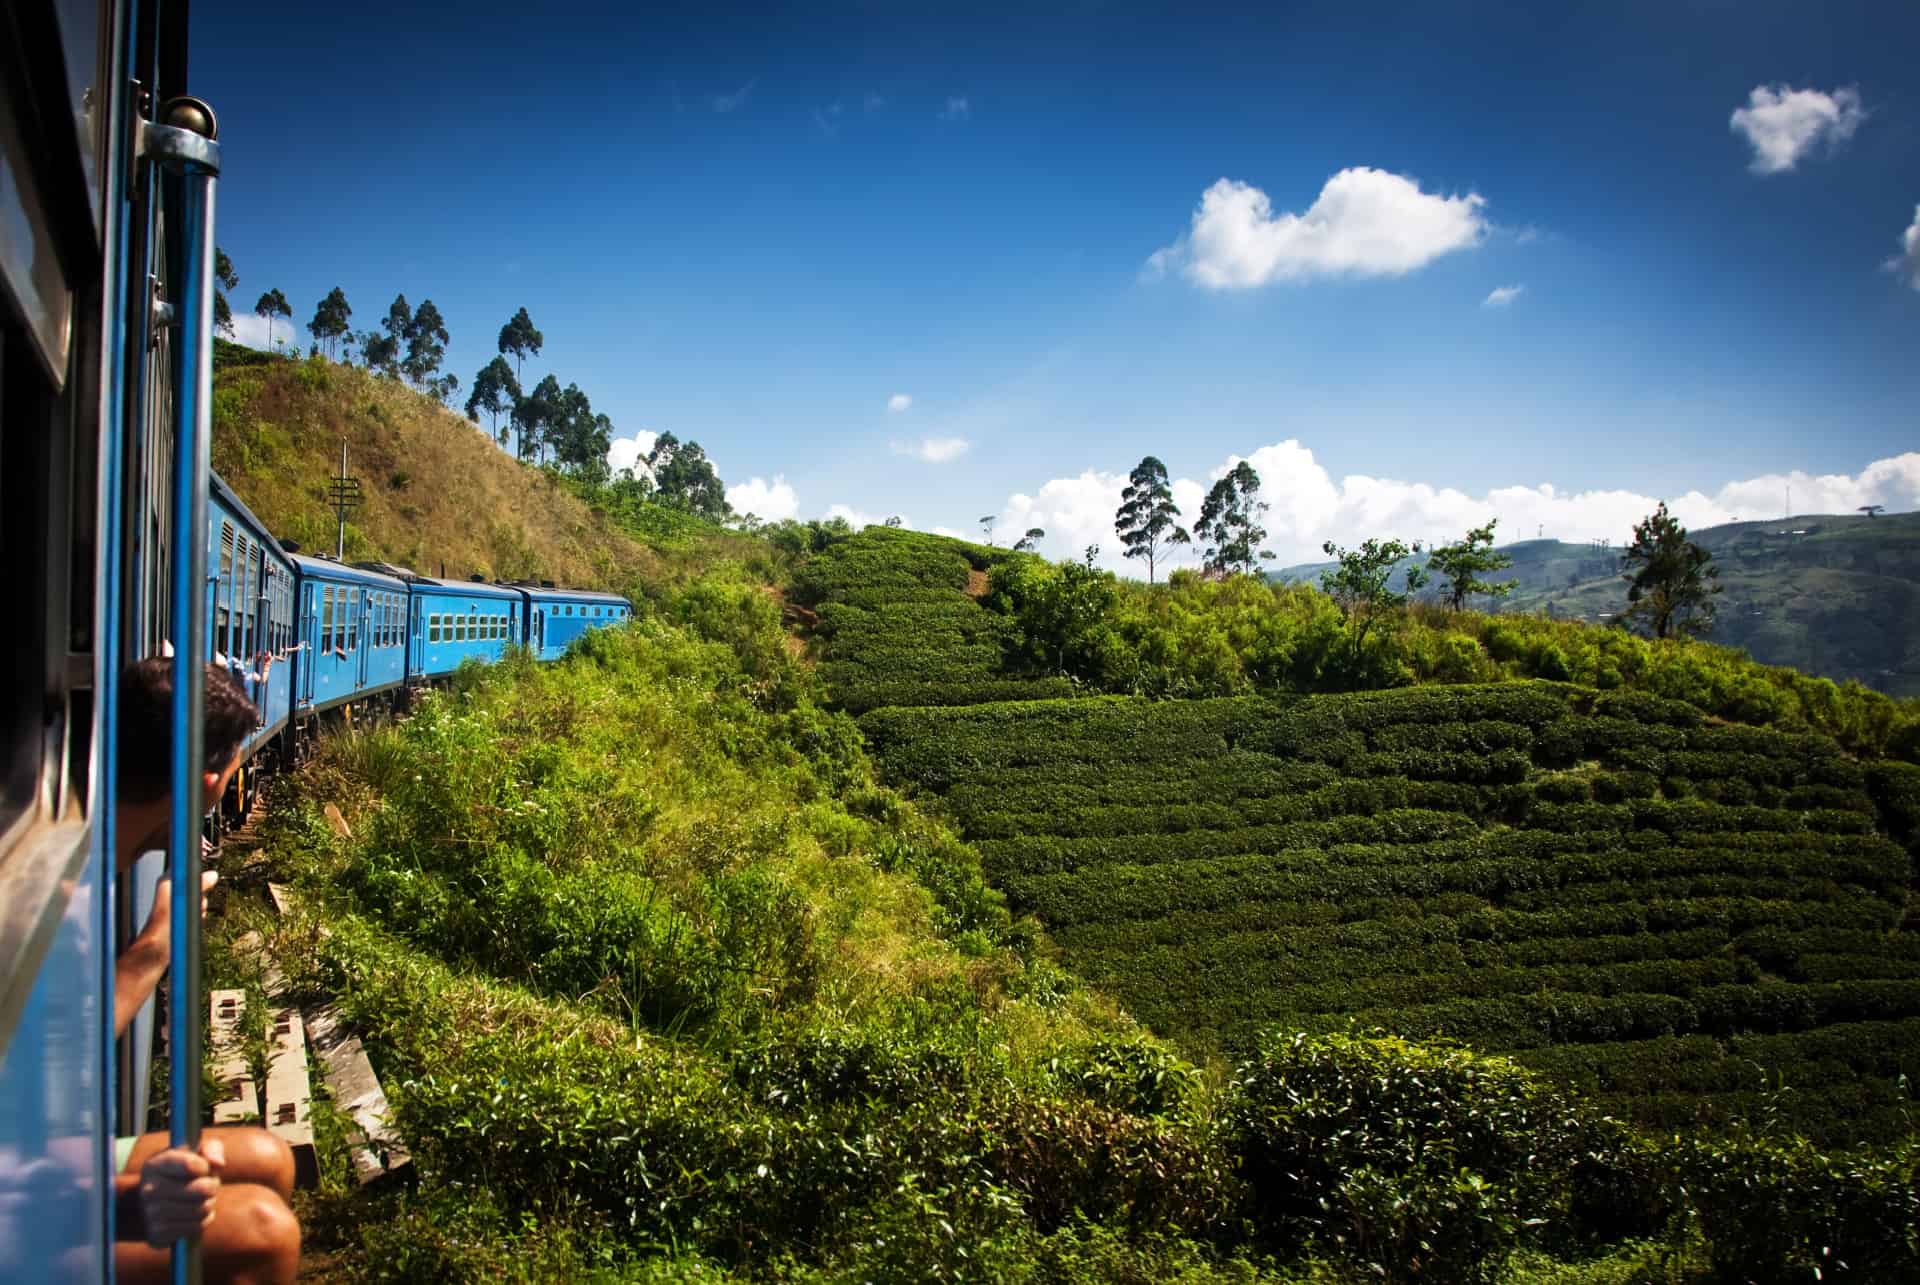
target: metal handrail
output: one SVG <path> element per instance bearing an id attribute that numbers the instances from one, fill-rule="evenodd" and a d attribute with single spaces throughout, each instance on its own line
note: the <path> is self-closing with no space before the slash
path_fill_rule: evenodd
<path id="1" fill-rule="evenodd" d="M 199 1000 L 202 953 L 200 904 L 205 675 L 208 630 L 206 618 L 215 198 L 221 160 L 213 111 L 197 99 L 178 98 L 167 104 L 160 124 L 144 124 L 140 139 L 141 156 L 162 165 L 177 187 L 180 215 L 178 334 L 172 352 L 174 439 L 171 614 L 175 644 L 171 725 L 171 800 L 168 859 L 172 885 L 169 975 L 170 1145 L 196 1149 L 200 1141 L 202 1014 Z M 201 1275 L 198 1235 L 175 1242 L 172 1275 L 176 1285 L 197 1285 Z"/>

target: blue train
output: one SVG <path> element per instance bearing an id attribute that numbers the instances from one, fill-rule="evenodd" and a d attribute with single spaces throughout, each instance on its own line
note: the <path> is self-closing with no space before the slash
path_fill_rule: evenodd
<path id="1" fill-rule="evenodd" d="M 384 563 L 349 564 L 287 551 L 217 475 L 209 475 L 207 620 L 209 656 L 239 677 L 261 711 L 259 728 L 249 742 L 249 756 L 267 747 L 286 757 L 297 755 L 319 714 L 345 706 L 393 705 L 424 684 L 451 674 L 466 660 L 497 661 L 509 645 L 527 645 L 539 660 L 556 660 L 584 632 L 629 620 L 633 604 L 619 595 L 527 582 L 455 581 L 424 576 Z M 229 801 L 244 806 L 250 789 Z"/>
<path id="2" fill-rule="evenodd" d="M 118 1238 L 115 1141 L 144 1127 L 154 1002 L 121 1033 L 115 1012 L 115 959 L 147 917 L 160 862 L 178 889 L 198 886 L 208 811 L 197 757 L 206 659 L 239 673 L 260 711 L 233 803 L 244 807 L 262 767 L 287 761 L 328 711 L 401 702 L 412 688 L 516 644 L 552 660 L 583 632 L 629 619 L 632 605 L 616 596 L 531 584 L 458 582 L 304 556 L 284 547 L 208 469 L 214 300 L 214 211 L 222 161 L 214 111 L 188 91 L 188 5 L 170 0 L 11 0 L 0 7 L 0 533 L 13 612 L 0 658 L 0 1281 L 111 1281 Z M 151 852 L 123 872 L 115 856 L 144 848 L 145 835 L 119 834 L 120 678 L 129 661 L 163 654 L 174 651 L 168 819 Z M 203 1005 L 196 899 L 172 897 L 164 1014 L 175 1059 L 167 1079 L 167 1115 L 176 1146 L 199 1139 Z M 197 1237 L 175 1242 L 180 1279 L 192 1279 Z"/>

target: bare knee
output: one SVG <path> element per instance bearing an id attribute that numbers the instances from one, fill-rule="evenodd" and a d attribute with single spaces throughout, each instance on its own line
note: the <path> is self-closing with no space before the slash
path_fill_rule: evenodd
<path id="1" fill-rule="evenodd" d="M 299 1224 L 285 1200 L 268 1188 L 250 1184 L 233 1185 L 223 1184 L 216 1198 L 214 1218 L 203 1237 L 208 1280 L 244 1285 L 281 1285 L 297 1278 L 301 1234 Z"/>
<path id="2" fill-rule="evenodd" d="M 218 1138 L 224 1150 L 226 1164 L 221 1178 L 228 1183 L 252 1183 L 272 1189 L 285 1201 L 290 1199 L 295 1182 L 295 1161 L 290 1147 L 283 1139 L 258 1126 L 206 1129 L 207 1135 Z"/>

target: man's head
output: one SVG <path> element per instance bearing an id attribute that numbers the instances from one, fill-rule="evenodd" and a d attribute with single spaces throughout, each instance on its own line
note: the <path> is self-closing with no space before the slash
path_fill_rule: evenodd
<path id="1" fill-rule="evenodd" d="M 122 812 L 119 829 L 123 841 L 135 844 L 147 838 L 152 830 L 164 821 L 171 790 L 171 752 L 173 741 L 173 659 L 154 657 L 133 663 L 121 673 L 117 803 Z M 237 766 L 239 753 L 258 721 L 257 711 L 238 682 L 225 670 L 208 663 L 205 670 L 203 797 L 209 805 L 214 802 Z"/>

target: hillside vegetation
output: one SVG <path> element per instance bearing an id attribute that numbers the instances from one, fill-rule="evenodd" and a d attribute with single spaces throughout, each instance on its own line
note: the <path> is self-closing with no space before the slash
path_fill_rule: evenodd
<path id="1" fill-rule="evenodd" d="M 364 503 L 346 523 L 346 559 L 389 561 L 425 574 L 496 579 L 533 578 L 621 592 L 636 598 L 688 580 L 719 561 L 770 558 L 767 544 L 655 505 L 638 514 L 597 506 L 559 473 L 513 460 L 474 423 L 392 379 L 320 358 L 292 360 L 221 343 L 215 372 L 212 464 L 277 537 L 295 540 L 305 553 L 334 553 L 337 523 L 327 498 L 343 440 L 349 449 L 348 472 L 361 481 Z"/>
<path id="2" fill-rule="evenodd" d="M 1867 518 L 1856 514 L 1798 516 L 1774 521 L 1733 523 L 1690 531 L 1689 538 L 1713 553 L 1724 591 L 1711 641 L 1743 649 L 1764 664 L 1788 666 L 1838 681 L 1853 680 L 1896 696 L 1920 697 L 1920 513 Z M 1500 611 L 1545 614 L 1602 624 L 1626 601 L 1618 550 L 1545 539 L 1516 542 L 1501 549 L 1514 564 L 1491 578 L 1516 585 Z M 1304 564 L 1276 573 L 1282 581 L 1314 582 L 1332 564 Z"/>
<path id="3" fill-rule="evenodd" d="M 1356 640 L 1352 625 L 1314 589 L 1186 580 L 1131 594 L 1094 573 L 910 533 L 872 531 L 830 549 L 802 571 L 801 586 L 857 600 L 850 631 L 837 599 L 820 606 L 827 681 L 842 683 L 887 779 L 942 799 L 1016 910 L 1036 914 L 1080 973 L 1194 1052 L 1242 1052 L 1270 1025 L 1313 1031 L 1380 1028 L 1415 1038 L 1443 1036 L 1515 1055 L 1650 1125 L 1721 1125 L 1767 1115 L 1826 1142 L 1892 1137 L 1906 1129 L 1906 1075 L 1920 1073 L 1920 939 L 1906 930 L 1920 769 L 1878 755 L 1913 752 L 1913 707 L 1694 644 L 1659 644 L 1581 625 L 1422 610 Z M 1092 698 L 986 703 L 1048 666 L 1093 677 L 1250 693 L 1195 701 Z M 931 676 L 946 650 L 957 662 L 909 689 L 923 708 L 879 708 L 864 657 L 908 653 Z M 1417 678 L 1430 681 L 1400 691 L 1301 696 L 1299 692 Z M 977 603 L 951 588 L 985 567 L 994 591 Z M 939 633 L 918 627 L 931 602 L 951 624 Z"/>
<path id="4" fill-rule="evenodd" d="M 1920 1269 L 1913 1241 L 1915 1148 L 1840 1156 L 1757 1135 L 1716 1142 L 1643 1139 L 1508 1061 L 1383 1039 L 1264 1034 L 1225 1075 L 1202 1073 L 1077 986 L 983 883 L 971 848 L 880 783 L 845 715 L 823 713 L 810 675 L 781 646 L 776 608 L 755 587 L 706 580 L 687 590 L 686 629 L 648 618 L 583 638 L 560 665 L 468 669 L 398 726 L 333 735 L 277 802 L 265 828 L 265 869 L 296 887 L 300 909 L 287 921 L 231 901 L 209 950 L 221 985 L 261 985 L 229 947 L 241 930 L 260 927 L 299 996 L 333 999 L 379 1065 L 420 1171 L 418 1187 L 368 1194 L 350 1188 L 344 1118 L 316 1104 L 324 1187 L 300 1198 L 312 1280 L 612 1280 L 1206 1282 L 1805 1280 L 1813 1272 L 1892 1282 Z"/>

